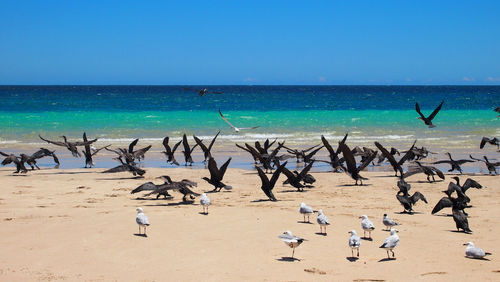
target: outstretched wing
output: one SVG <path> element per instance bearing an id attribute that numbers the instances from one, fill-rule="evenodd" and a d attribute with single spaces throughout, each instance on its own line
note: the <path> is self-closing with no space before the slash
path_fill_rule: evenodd
<path id="1" fill-rule="evenodd" d="M 165 149 L 167 154 L 170 155 L 171 153 L 171 149 L 168 143 L 169 141 L 169 137 L 167 136 L 163 139 L 162 143 Z"/>
<path id="2" fill-rule="evenodd" d="M 45 139 L 39 135 L 39 138 L 44 141 L 48 143 L 53 144 L 59 146 L 67 147 L 66 144 L 66 143 L 58 141 L 53 141 Z"/>
<path id="3" fill-rule="evenodd" d="M 421 200 L 425 202 L 426 204 L 427 202 L 427 201 L 424 195 L 417 191 L 410 197 L 410 198 L 413 204 L 414 204 L 419 200 Z"/>
<path id="4" fill-rule="evenodd" d="M 273 174 L 273 175 L 270 181 L 269 181 L 271 189 L 271 191 L 273 187 L 274 189 L 274 186 L 278 179 L 281 172 L 284 171 L 285 167 L 287 163 L 288 162 L 285 162 L 279 166 Z"/>
<path id="5" fill-rule="evenodd" d="M 193 134 L 193 139 L 194 137 L 195 141 L 200 147 L 204 153 L 208 151 L 208 149 L 204 143 L 203 145 L 203 141 L 194 135 Z"/>
<path id="6" fill-rule="evenodd" d="M 215 142 L 215 141 L 219 135 L 220 133 L 220 131 L 218 131 L 218 132 L 212 140 L 208 147 L 209 152 L 210 151 Z"/>
<path id="7" fill-rule="evenodd" d="M 344 157 L 345 161 L 347 165 L 347 170 L 352 173 L 353 172 L 354 172 L 357 170 L 354 156 L 352 152 L 346 144 L 339 144 L 339 148 L 340 147 Z"/>
<path id="8" fill-rule="evenodd" d="M 232 158 L 231 157 L 220 167 L 219 172 L 221 179 L 222 180 L 225 174 L 227 168 Z"/>
<path id="9" fill-rule="evenodd" d="M 137 193 L 142 191 L 151 190 L 156 190 L 157 188 L 157 186 L 151 182 L 147 182 L 139 186 L 133 190 L 132 189 L 131 194 Z"/>
<path id="10" fill-rule="evenodd" d="M 137 143 L 138 143 L 139 139 L 136 139 L 130 143 L 129 146 L 128 151 L 129 153 L 133 153 L 134 152 L 133 149 Z"/>
<path id="11" fill-rule="evenodd" d="M 438 107 L 430 114 L 432 115 L 429 115 L 428 119 L 431 120 L 435 117 L 440 110 L 444 102 L 443 100 Z"/>
<path id="12" fill-rule="evenodd" d="M 433 209 L 431 213 L 434 214 L 438 212 L 444 208 L 448 207 L 452 207 L 453 206 L 453 202 L 448 197 L 444 197 L 440 199 L 440 200 Z"/>
<path id="13" fill-rule="evenodd" d="M 463 185 L 462 189 L 464 192 L 468 190 L 470 188 L 474 188 L 481 189 L 482 187 L 483 186 L 476 181 L 470 178 L 468 178 Z"/>
<path id="14" fill-rule="evenodd" d="M 418 103 L 418 101 L 415 106 L 415 108 L 417 112 L 421 117 L 421 118 L 425 119 L 425 117 L 421 112 L 420 107 Z"/>
<path id="15" fill-rule="evenodd" d="M 235 128 L 223 115 L 220 110 L 219 108 L 219 113 L 222 119 L 229 125 L 230 125 L 231 128 L 235 129 Z"/>
<path id="16" fill-rule="evenodd" d="M 369 165 L 369 163 L 371 163 L 377 155 L 378 151 L 376 151 L 372 153 L 369 157 L 365 159 L 363 163 L 356 169 L 359 171 L 361 171 Z"/>
<path id="17" fill-rule="evenodd" d="M 401 167 L 395 159 L 394 156 L 378 142 L 374 141 L 376 142 L 374 142 L 376 146 L 382 153 L 385 158 L 387 158 L 391 165 L 393 166 L 394 170 L 397 170 L 401 172 L 399 173 L 402 173 L 402 169 Z"/>

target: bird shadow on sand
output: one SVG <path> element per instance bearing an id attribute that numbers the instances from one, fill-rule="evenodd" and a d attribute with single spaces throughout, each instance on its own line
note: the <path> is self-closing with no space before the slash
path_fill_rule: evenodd
<path id="1" fill-rule="evenodd" d="M 284 190 L 282 191 L 278 191 L 278 193 L 295 193 L 300 192 L 298 193 L 307 192 L 306 190 L 301 191 L 297 190 Z"/>
<path id="2" fill-rule="evenodd" d="M 10 174 L 9 176 L 16 177 L 26 177 L 29 175 L 27 174 L 20 174 L 12 173 L 14 174 Z"/>
<path id="3" fill-rule="evenodd" d="M 375 175 L 377 176 L 372 176 L 370 177 L 377 178 L 389 178 L 393 177 L 391 178 L 397 178 L 395 177 L 399 178 L 399 176 L 389 175 Z"/>
<path id="4" fill-rule="evenodd" d="M 382 259 L 381 259 L 377 262 L 381 262 L 394 261 L 397 259 L 395 258 L 384 258 Z"/>
<path id="5" fill-rule="evenodd" d="M 224 190 L 218 191 L 210 190 L 208 191 L 203 192 L 205 193 L 209 193 L 207 194 L 216 193 L 232 193 L 232 191 L 230 190 Z"/>
<path id="6" fill-rule="evenodd" d="M 481 258 L 472 258 L 465 256 L 464 255 L 465 258 L 477 260 L 490 261 L 490 259 L 484 258 L 485 257 Z"/>
<path id="7" fill-rule="evenodd" d="M 181 202 L 175 203 L 159 204 L 147 204 L 143 206 L 146 206 L 158 207 L 161 206 L 177 206 L 186 205 L 190 205 L 194 203 L 194 201 L 191 201 L 187 202 Z"/>
<path id="8" fill-rule="evenodd" d="M 341 185 L 337 185 L 337 187 L 361 187 L 372 186 L 372 184 L 354 185 L 356 184 L 345 184 Z"/>
<path id="9" fill-rule="evenodd" d="M 204 215 L 206 216 L 209 214 L 205 212 L 199 212 L 200 215 Z"/>
<path id="10" fill-rule="evenodd" d="M 373 241 L 373 238 L 363 237 L 361 237 L 362 240 L 371 241 Z"/>
<path id="11" fill-rule="evenodd" d="M 272 201 L 268 199 L 259 199 L 257 200 L 253 200 L 249 202 L 254 203 L 269 202 L 291 202 L 294 200 L 282 200 Z"/>
<path id="12" fill-rule="evenodd" d="M 312 224 L 310 225 L 314 224 L 312 222 L 304 221 L 297 221 L 297 223 L 306 224 Z"/>
<path id="13" fill-rule="evenodd" d="M 445 217 L 452 217 L 452 214 L 434 214 L 434 216 Z"/>
<path id="14" fill-rule="evenodd" d="M 113 181 L 118 180 L 129 180 L 142 179 L 146 178 L 143 176 L 137 176 L 133 177 L 123 177 L 107 178 L 98 178 L 95 180 L 109 180 Z"/>
<path id="15" fill-rule="evenodd" d="M 150 198 L 138 197 L 133 200 L 149 201 L 156 201 L 167 200 L 171 200 L 175 197 L 171 196 L 170 197 L 164 198 Z"/>
<path id="16" fill-rule="evenodd" d="M 292 262 L 297 261 L 301 261 L 300 259 L 291 257 L 281 257 L 280 259 L 276 259 L 277 261 Z"/>
<path id="17" fill-rule="evenodd" d="M 147 235 L 145 234 L 134 233 L 133 235 L 135 236 L 147 238 Z"/>
<path id="18" fill-rule="evenodd" d="M 351 262 L 355 262 L 360 259 L 357 257 L 346 257 L 347 260 Z"/>
<path id="19" fill-rule="evenodd" d="M 454 233 L 460 233 L 468 235 L 472 235 L 472 232 L 468 232 L 455 230 L 446 230 L 446 231 Z"/>
<path id="20" fill-rule="evenodd" d="M 78 171 L 70 172 L 62 171 L 60 172 L 48 172 L 38 173 L 41 175 L 68 175 L 85 174 L 94 173 L 96 172 L 90 171 Z"/>
<path id="21" fill-rule="evenodd" d="M 325 233 L 315 232 L 316 235 L 318 235 L 326 237 L 327 235 L 327 233 Z"/>
<path id="22" fill-rule="evenodd" d="M 408 215 L 423 214 L 422 212 L 417 212 L 413 211 L 412 213 L 404 212 L 395 212 L 395 214 L 400 214 L 400 215 L 404 214 Z"/>

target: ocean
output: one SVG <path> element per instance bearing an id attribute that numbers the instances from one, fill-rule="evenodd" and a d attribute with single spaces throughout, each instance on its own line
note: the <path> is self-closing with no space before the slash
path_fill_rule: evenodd
<path id="1" fill-rule="evenodd" d="M 80 139 L 84 130 L 90 138 L 99 138 L 99 142 L 113 144 L 141 138 L 143 144 L 158 144 L 158 151 L 162 150 L 160 141 L 167 135 L 177 140 L 185 133 L 189 135 L 195 134 L 205 140 L 220 130 L 218 146 L 242 142 L 277 138 L 295 146 L 305 146 L 319 143 L 321 134 L 335 142 L 348 132 L 350 144 L 373 146 L 373 141 L 378 140 L 389 145 L 408 146 L 413 140 L 418 139 L 417 145 L 436 146 L 459 150 L 473 146 L 477 147 L 482 136 L 500 136 L 500 121 L 493 109 L 500 105 L 500 86 L 216 86 L 206 86 L 211 91 L 220 91 L 225 93 L 200 96 L 195 92 L 184 88 L 199 89 L 203 86 L 0 86 L 0 146 L 9 148 L 20 147 L 26 145 L 39 146 L 43 144 L 38 135 L 51 139 L 64 135 L 71 139 Z M 428 115 L 444 100 L 442 109 L 433 121 L 437 128 L 428 129 L 417 117 L 415 102 L 419 103 L 424 115 Z M 219 117 L 219 109 L 232 124 L 238 127 L 259 126 L 259 129 L 235 132 Z"/>

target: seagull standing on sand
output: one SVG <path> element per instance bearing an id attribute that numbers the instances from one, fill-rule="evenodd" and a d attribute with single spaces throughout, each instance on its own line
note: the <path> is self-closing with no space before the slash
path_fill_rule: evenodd
<path id="1" fill-rule="evenodd" d="M 136 220 L 137 225 L 138 223 L 139 229 L 139 235 L 141 235 L 141 227 L 145 228 L 144 229 L 144 236 L 148 236 L 146 234 L 146 227 L 150 225 L 149 222 L 148 217 L 143 213 L 143 209 L 139 207 L 139 208 L 136 209 L 137 213 Z"/>
<path id="2" fill-rule="evenodd" d="M 200 198 L 200 203 L 203 207 L 203 212 L 204 214 L 208 214 L 208 207 L 211 203 L 211 202 L 210 198 L 205 194 L 207 193 L 203 193 L 201 199 Z"/>
<path id="3" fill-rule="evenodd" d="M 253 129 L 259 128 L 259 126 L 244 128 L 239 128 L 232 125 L 223 115 L 220 110 L 219 108 L 219 113 L 222 119 L 236 132 L 240 132 L 240 130 Z"/>
<path id="4" fill-rule="evenodd" d="M 399 237 L 397 234 L 398 231 L 395 229 L 391 229 L 390 232 L 390 236 L 387 237 L 384 241 L 380 248 L 386 249 L 388 257 L 389 260 L 390 258 L 389 251 L 391 251 L 394 259 L 395 255 L 393 249 L 398 246 L 399 241 Z"/>
<path id="5" fill-rule="evenodd" d="M 383 222 L 382 220 L 383 224 L 387 227 L 387 230 L 390 230 L 393 226 L 400 225 L 400 224 L 396 222 L 392 219 L 387 216 L 387 214 L 384 214 L 383 217 Z"/>
<path id="6" fill-rule="evenodd" d="M 330 224 L 327 217 L 325 216 L 321 209 L 318 211 L 317 222 L 320 226 L 320 233 L 325 235 L 327 234 L 326 230 L 326 226 Z M 323 234 L 323 230 L 324 228 L 324 232 Z"/>
<path id="7" fill-rule="evenodd" d="M 375 228 L 373 223 L 366 215 L 362 215 L 360 218 L 362 219 L 361 224 L 361 226 L 364 232 L 364 234 L 363 238 L 367 238 L 366 236 L 366 232 L 370 233 L 368 238 L 371 239 L 371 233 Z"/>
<path id="8" fill-rule="evenodd" d="M 463 245 L 467 246 L 465 252 L 466 258 L 481 259 L 485 257 L 483 256 L 490 255 L 492 254 L 488 252 L 485 252 L 480 248 L 474 246 L 473 242 L 469 242 L 464 244 Z"/>
<path id="9" fill-rule="evenodd" d="M 314 213 L 313 209 L 309 206 L 302 202 L 300 205 L 299 211 L 302 215 L 303 213 L 304 218 L 303 222 L 306 222 L 306 221 L 305 218 L 307 214 L 308 221 L 307 221 L 309 224 L 310 222 L 310 218 L 309 220 L 310 215 Z"/>
<path id="10" fill-rule="evenodd" d="M 359 236 L 357 234 L 355 230 L 352 230 L 347 233 L 351 234 L 350 238 L 349 239 L 349 245 L 351 249 L 352 255 L 352 257 L 354 257 L 354 253 L 353 252 L 355 248 L 357 251 L 357 257 L 359 257 L 359 249 L 361 244 L 361 240 Z"/>
<path id="11" fill-rule="evenodd" d="M 294 253 L 295 248 L 302 244 L 302 243 L 305 239 L 298 237 L 293 235 L 291 231 L 285 231 L 284 233 L 278 236 L 286 245 L 293 249 L 291 258 L 293 259 Z"/>

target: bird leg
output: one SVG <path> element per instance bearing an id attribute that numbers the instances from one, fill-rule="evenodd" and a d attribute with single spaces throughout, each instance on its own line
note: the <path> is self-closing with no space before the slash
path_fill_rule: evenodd
<path id="1" fill-rule="evenodd" d="M 359 246 L 357 249 L 357 257 L 359 257 Z"/>
<path id="2" fill-rule="evenodd" d="M 294 252 L 295 248 L 294 246 L 292 249 L 293 250 L 292 253 L 292 261 L 294 257 Z"/>
<path id="3" fill-rule="evenodd" d="M 388 257 L 389 260 L 390 258 L 389 250 L 386 250 Z"/>
<path id="4" fill-rule="evenodd" d="M 391 251 L 393 255 L 393 259 L 395 256 L 395 254 L 393 250 L 391 250 Z"/>
<path id="5" fill-rule="evenodd" d="M 354 257 L 353 250 L 353 248 L 351 248 L 351 255 L 352 253 L 351 257 Z"/>

